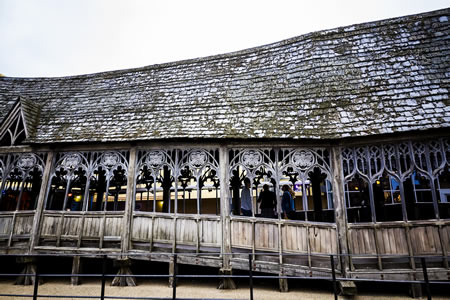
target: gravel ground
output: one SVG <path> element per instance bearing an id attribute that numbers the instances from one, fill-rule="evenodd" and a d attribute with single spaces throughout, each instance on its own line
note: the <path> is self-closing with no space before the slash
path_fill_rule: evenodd
<path id="1" fill-rule="evenodd" d="M 278 300 L 303 299 L 334 299 L 329 283 L 325 282 L 318 282 L 302 281 L 302 287 L 289 283 L 290 292 L 286 293 L 280 293 L 277 289 L 277 282 L 255 282 L 254 299 L 274 299 Z M 249 289 L 245 282 L 238 283 L 239 287 L 237 290 L 220 290 L 216 289 L 216 282 L 197 279 L 180 282 L 177 288 L 177 297 L 181 298 L 212 299 L 249 299 Z M 46 279 L 46 283 L 42 284 L 39 288 L 39 294 L 59 296 L 63 295 L 68 296 L 73 295 L 100 297 L 100 280 L 91 279 L 85 279 L 83 284 L 78 286 L 71 286 L 67 279 L 55 279 Z M 161 280 L 141 281 L 137 287 L 116 287 L 106 286 L 106 295 L 116 297 L 120 296 L 125 297 L 130 297 L 124 299 L 134 299 L 131 297 L 145 297 L 168 298 L 172 297 L 172 289 L 168 287 L 167 281 Z M 359 295 L 353 298 L 339 297 L 339 299 L 359 299 L 363 300 L 376 299 L 410 299 L 405 292 L 405 289 L 397 290 L 391 286 L 388 289 L 370 288 L 360 291 Z M 12 280 L 4 280 L 0 282 L 0 294 L 4 294 L 31 295 L 33 291 L 33 286 L 16 286 Z M 16 296 L 14 297 L 9 296 L 7 297 L 0 297 L 0 299 L 30 299 L 32 298 Z M 432 299 L 450 299 L 450 297 L 440 296 L 436 296 Z M 56 298 L 40 297 L 37 299 L 54 299 Z M 100 299 L 98 298 L 83 298 L 86 299 Z M 64 299 L 78 299 L 70 297 Z"/>

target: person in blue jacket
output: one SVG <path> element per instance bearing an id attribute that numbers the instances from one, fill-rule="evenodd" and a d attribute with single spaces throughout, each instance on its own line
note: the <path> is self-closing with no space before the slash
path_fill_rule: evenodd
<path id="1" fill-rule="evenodd" d="M 293 219 L 295 211 L 294 199 L 291 190 L 288 185 L 283 185 L 282 188 L 283 192 L 281 204 L 284 218 Z"/>

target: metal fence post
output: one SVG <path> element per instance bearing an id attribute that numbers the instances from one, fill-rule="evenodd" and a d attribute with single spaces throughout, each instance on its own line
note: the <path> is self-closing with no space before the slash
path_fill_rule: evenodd
<path id="1" fill-rule="evenodd" d="M 428 275 L 427 270 L 425 257 L 421 257 L 421 261 L 423 272 L 423 273 L 425 284 L 427 296 L 427 299 L 430 300 L 432 299 L 430 289 Z"/>
<path id="2" fill-rule="evenodd" d="M 335 270 L 334 256 L 332 255 L 330 255 L 330 259 L 332 274 L 333 287 L 334 293 L 334 299 L 337 300 L 338 300 L 337 289 L 336 277 Z"/>
<path id="3" fill-rule="evenodd" d="M 103 300 L 104 300 L 105 290 L 105 284 L 106 278 L 105 278 L 107 263 L 107 256 L 105 255 L 103 255 L 102 268 L 102 272 L 101 289 L 101 295 L 100 299 Z"/>
<path id="4" fill-rule="evenodd" d="M 176 295 L 177 277 L 177 254 L 174 254 L 173 261 L 174 264 L 173 279 L 172 285 L 173 289 L 173 295 L 172 299 L 176 299 Z"/>
<path id="5" fill-rule="evenodd" d="M 39 277 L 39 271 L 38 262 L 36 262 L 35 276 L 33 295 L 33 300 L 37 300 L 38 296 Z M 27 276 L 26 273 L 25 276 Z"/>
<path id="6" fill-rule="evenodd" d="M 252 265 L 252 254 L 249 254 L 249 278 L 250 294 L 250 300 L 253 300 L 253 282 Z"/>

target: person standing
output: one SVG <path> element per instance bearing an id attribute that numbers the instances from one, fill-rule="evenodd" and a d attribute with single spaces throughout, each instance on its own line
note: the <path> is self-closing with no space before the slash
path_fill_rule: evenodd
<path id="1" fill-rule="evenodd" d="M 289 185 L 284 185 L 283 184 L 282 189 L 284 192 L 282 196 L 282 201 L 281 203 L 283 215 L 285 219 L 293 219 L 294 217 L 295 210 L 294 205 L 294 200 L 292 194 L 294 194 L 295 195 L 291 188 L 290 190 Z"/>
<path id="2" fill-rule="evenodd" d="M 276 197 L 275 193 L 269 190 L 269 186 L 267 184 L 263 184 L 263 189 L 260 194 L 257 201 L 258 203 L 261 202 L 260 206 L 261 210 L 261 213 L 262 217 L 267 218 L 273 218 L 274 216 L 274 209 L 276 206 Z"/>
<path id="3" fill-rule="evenodd" d="M 241 192 L 241 211 L 242 215 L 247 216 L 252 216 L 252 200 L 250 188 L 250 179 L 245 177 L 244 182 L 244 186 Z"/>

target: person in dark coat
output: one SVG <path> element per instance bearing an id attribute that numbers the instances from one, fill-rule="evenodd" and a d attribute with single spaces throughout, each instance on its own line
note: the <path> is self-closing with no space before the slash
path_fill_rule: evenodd
<path id="1" fill-rule="evenodd" d="M 261 213 L 262 217 L 267 218 L 273 218 L 274 216 L 274 209 L 276 206 L 276 197 L 275 193 L 269 190 L 269 186 L 267 184 L 263 184 L 263 189 L 260 194 L 257 201 L 258 203 L 261 202 L 260 206 L 261 210 Z"/>

